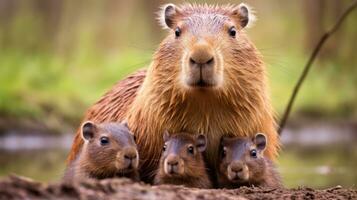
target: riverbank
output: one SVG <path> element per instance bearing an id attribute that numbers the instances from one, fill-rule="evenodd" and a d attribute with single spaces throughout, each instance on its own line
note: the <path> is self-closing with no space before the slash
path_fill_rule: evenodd
<path id="1" fill-rule="evenodd" d="M 177 200 L 192 199 L 208 200 L 219 199 L 231 200 L 258 199 L 321 199 L 325 200 L 332 199 L 357 199 L 357 190 L 343 188 L 339 186 L 322 190 L 317 190 L 309 188 L 284 189 L 274 188 L 262 188 L 254 187 L 252 188 L 244 187 L 232 190 L 222 189 L 199 189 L 187 188 L 180 186 L 171 186 L 167 185 L 159 186 L 152 186 L 141 183 L 135 183 L 127 179 L 110 179 L 99 181 L 89 181 L 81 183 L 73 183 L 69 184 L 59 183 L 53 183 L 47 184 L 16 176 L 12 176 L 5 179 L 0 180 L 0 199 L 5 199 L 9 200 L 14 199 L 173 199 Z"/>

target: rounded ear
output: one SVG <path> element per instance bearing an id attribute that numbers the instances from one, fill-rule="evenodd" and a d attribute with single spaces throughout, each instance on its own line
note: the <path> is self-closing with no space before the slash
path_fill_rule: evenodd
<path id="1" fill-rule="evenodd" d="M 224 146 L 227 142 L 227 140 L 230 138 L 227 136 L 222 136 L 220 140 L 220 144 Z"/>
<path id="2" fill-rule="evenodd" d="M 82 137 L 83 139 L 88 141 L 89 140 L 93 138 L 96 131 L 96 126 L 93 122 L 89 121 L 87 121 L 82 124 L 81 133 L 82 131 Z"/>
<path id="3" fill-rule="evenodd" d="M 255 136 L 255 137 L 253 141 L 256 146 L 258 150 L 262 151 L 265 150 L 267 144 L 267 140 L 265 134 L 261 133 L 257 133 Z"/>
<path id="4" fill-rule="evenodd" d="M 202 134 L 199 134 L 196 139 L 196 146 L 199 152 L 202 152 L 206 150 L 207 142 L 206 136 Z"/>
<path id="5" fill-rule="evenodd" d="M 166 130 L 165 129 L 163 136 L 163 138 L 164 142 L 168 141 L 170 137 L 170 135 L 168 131 Z"/>
<path id="6" fill-rule="evenodd" d="M 179 11 L 174 4 L 167 4 L 162 6 L 160 11 L 159 14 L 159 21 L 161 25 L 164 29 L 171 28 L 169 29 L 173 29 L 175 24 L 175 18 L 179 15 Z"/>
<path id="7" fill-rule="evenodd" d="M 120 123 L 125 126 L 125 127 L 129 129 L 128 122 L 125 120 Z"/>
<path id="8" fill-rule="evenodd" d="M 253 24 L 256 18 L 255 17 L 253 13 L 253 10 L 247 5 L 242 3 L 233 9 L 232 16 L 235 20 L 242 28 L 249 27 Z"/>

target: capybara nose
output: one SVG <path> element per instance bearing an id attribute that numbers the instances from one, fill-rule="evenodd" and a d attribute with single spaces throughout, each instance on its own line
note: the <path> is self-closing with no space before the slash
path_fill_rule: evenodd
<path id="1" fill-rule="evenodd" d="M 243 166 L 239 165 L 241 166 L 235 166 L 231 168 L 232 172 L 238 173 L 243 171 Z"/>
<path id="2" fill-rule="evenodd" d="M 191 52 L 189 60 L 190 67 L 212 67 L 214 63 L 214 57 L 212 52 L 210 49 L 210 48 L 207 43 L 203 42 L 200 42 L 194 46 Z"/>
<path id="3" fill-rule="evenodd" d="M 212 65 L 214 61 L 214 57 L 207 57 L 207 59 L 199 59 L 192 57 L 190 57 L 190 66 L 192 67 L 197 66 L 201 67 L 212 66 Z"/>
<path id="4" fill-rule="evenodd" d="M 164 166 L 165 173 L 170 174 L 172 174 L 181 173 L 179 172 L 183 170 L 181 168 L 180 165 L 179 157 L 176 155 L 170 155 L 166 158 Z"/>
<path id="5" fill-rule="evenodd" d="M 128 147 L 130 148 L 125 148 L 124 151 L 124 155 L 123 153 L 124 159 L 125 159 L 132 162 L 134 160 L 137 158 L 137 152 L 135 148 L 133 147 Z"/>
<path id="6" fill-rule="evenodd" d="M 172 161 L 168 161 L 167 164 L 173 166 L 177 166 L 178 165 L 178 161 L 176 160 Z"/>
<path id="7" fill-rule="evenodd" d="M 238 173 L 243 171 L 243 163 L 239 162 L 233 162 L 230 166 L 232 172 Z"/>

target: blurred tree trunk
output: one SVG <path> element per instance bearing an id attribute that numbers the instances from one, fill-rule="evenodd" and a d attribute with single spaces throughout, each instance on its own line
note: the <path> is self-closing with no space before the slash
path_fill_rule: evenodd
<path id="1" fill-rule="evenodd" d="M 303 5 L 305 16 L 306 25 L 305 46 L 307 50 L 313 49 L 312 48 L 316 45 L 324 30 L 323 22 L 325 6 L 325 0 L 306 0 L 302 2 L 305 5 Z"/>
<path id="2" fill-rule="evenodd" d="M 18 1 L 12 0 L 0 0 L 0 23 L 3 24 L 8 23 L 13 15 L 16 7 L 18 3 Z"/>
<path id="3" fill-rule="evenodd" d="M 303 7 L 304 9 L 306 25 L 305 40 L 305 45 L 306 51 L 310 52 L 315 46 L 320 39 L 322 35 L 330 26 L 337 21 L 340 16 L 345 4 L 344 1 L 338 0 L 306 0 L 303 2 L 304 6 Z M 327 42 L 325 47 L 321 50 L 319 59 L 326 59 L 332 56 L 338 56 L 338 50 L 341 46 L 340 44 L 343 33 L 343 28 L 341 28 L 332 38 Z"/>
<path id="4" fill-rule="evenodd" d="M 157 14 L 160 8 L 165 2 L 162 0 L 158 0 L 152 1 L 142 0 L 142 2 L 144 6 L 145 16 L 146 14 L 148 20 L 151 36 L 156 40 L 160 40 L 159 35 L 157 30 L 161 28 L 158 22 L 157 17 L 158 19 L 158 14 Z"/>
<path id="5" fill-rule="evenodd" d="M 339 44 L 341 41 L 340 37 L 343 35 L 343 27 L 339 27 L 341 28 L 335 33 L 333 37 L 330 38 L 323 50 L 322 53 L 323 58 L 327 58 L 331 56 L 338 56 L 339 51 L 338 50 L 342 45 Z M 329 9 L 326 18 L 328 19 L 328 25 L 326 26 L 331 27 L 334 22 L 338 20 L 338 19 L 342 13 L 344 6 L 344 1 L 338 0 L 332 0 L 328 1 L 328 7 Z"/>
<path id="6" fill-rule="evenodd" d="M 3 28 L 2 33 L 0 36 L 0 50 L 7 46 L 11 41 L 10 39 L 11 35 L 10 31 L 8 31 L 10 28 L 13 17 L 15 14 L 16 9 L 18 6 L 19 1 L 11 0 L 0 0 L 0 27 L 2 27 Z"/>
<path id="7" fill-rule="evenodd" d="M 55 44 L 55 39 L 59 31 L 59 27 L 63 11 L 63 1 L 61 0 L 35 0 L 33 5 L 35 10 L 40 16 L 43 21 L 42 20 L 43 26 L 43 34 L 44 36 L 42 44 L 46 44 L 50 46 L 46 46 L 52 49 Z"/>

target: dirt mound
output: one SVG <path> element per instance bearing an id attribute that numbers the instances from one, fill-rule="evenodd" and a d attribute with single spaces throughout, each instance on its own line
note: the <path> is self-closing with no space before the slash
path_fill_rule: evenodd
<path id="1" fill-rule="evenodd" d="M 160 186 L 152 186 L 141 183 L 134 183 L 130 180 L 126 179 L 111 179 L 99 181 L 91 181 L 80 183 L 74 183 L 70 184 L 60 183 L 47 184 L 34 181 L 26 178 L 15 176 L 11 176 L 0 181 L 0 200 L 4 199 L 8 200 L 13 199 L 91 199 L 95 200 L 100 199 L 163 199 L 195 199 L 206 200 L 221 199 L 225 200 L 236 199 L 325 199 L 357 199 L 357 189 L 345 189 L 338 187 L 322 190 L 316 190 L 309 188 L 287 189 L 259 188 L 251 188 L 243 187 L 235 190 L 215 189 L 208 190 L 187 188 L 179 186 L 170 186 L 166 185 Z"/>

